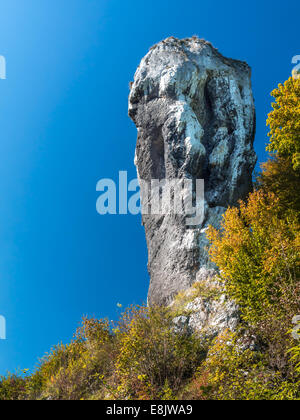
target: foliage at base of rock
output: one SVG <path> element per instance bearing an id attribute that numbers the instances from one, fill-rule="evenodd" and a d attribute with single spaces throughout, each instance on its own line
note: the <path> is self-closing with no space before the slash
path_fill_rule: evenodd
<path id="1" fill-rule="evenodd" d="M 130 399 L 173 399 L 189 381 L 198 367 L 205 358 L 207 350 L 194 334 L 186 331 L 176 332 L 171 312 L 167 308 L 157 307 L 132 307 L 125 312 L 117 324 L 110 323 L 106 320 L 84 319 L 73 340 L 70 344 L 57 346 L 47 355 L 42 359 L 35 373 L 30 376 L 10 375 L 0 381 L 0 398 L 4 400 L 26 399 L 31 400 Z"/>
<path id="2" fill-rule="evenodd" d="M 192 399 L 241 400 L 294 400 L 300 398 L 300 378 L 293 364 L 293 373 L 289 376 L 285 376 L 282 372 L 271 369 L 265 354 L 261 352 L 245 349 L 238 334 L 226 331 L 215 340 L 214 344 L 210 350 L 206 361 L 202 364 L 188 388 L 186 390 L 185 396 Z"/>
<path id="3" fill-rule="evenodd" d="M 106 320 L 84 319 L 73 341 L 68 345 L 58 345 L 40 363 L 35 373 L 31 375 L 10 375 L 0 380 L 0 400 L 7 400 L 153 400 L 171 400 L 184 399 L 221 400 L 300 399 L 300 388 L 299 349 L 289 335 L 287 341 L 291 347 L 280 348 L 286 357 L 286 363 L 279 368 L 272 365 L 272 356 L 270 348 L 253 348 L 253 336 L 242 328 L 234 332 L 226 330 L 211 343 L 205 344 L 199 335 L 183 330 L 179 332 L 174 325 L 172 312 L 167 308 L 132 307 L 126 311 L 117 324 L 109 324 Z"/>

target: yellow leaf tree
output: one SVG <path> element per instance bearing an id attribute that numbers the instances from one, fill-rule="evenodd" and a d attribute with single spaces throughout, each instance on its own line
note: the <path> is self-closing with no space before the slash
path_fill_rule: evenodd
<path id="1" fill-rule="evenodd" d="M 274 90 L 271 94 L 275 98 L 276 102 L 272 104 L 273 109 L 268 118 L 267 123 L 270 127 L 270 134 L 269 132 L 270 142 L 266 150 L 273 152 L 277 152 L 280 157 L 288 158 L 291 162 L 294 170 L 296 171 L 300 170 L 300 78 L 291 77 L 283 84 L 279 84 L 278 88 Z"/>

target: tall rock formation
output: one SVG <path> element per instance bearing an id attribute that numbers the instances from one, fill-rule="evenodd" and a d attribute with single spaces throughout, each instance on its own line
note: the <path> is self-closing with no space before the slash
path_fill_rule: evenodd
<path id="1" fill-rule="evenodd" d="M 180 40 L 171 37 L 151 48 L 150 52 L 145 56 L 136 72 L 129 99 L 129 114 L 136 125 L 138 132 L 136 152 L 136 163 L 139 179 L 146 181 L 153 179 L 205 179 L 205 210 L 203 222 L 197 226 L 187 226 L 185 215 L 171 214 L 143 215 L 143 221 L 147 241 L 149 257 L 148 268 L 151 280 L 148 298 L 149 304 L 168 304 L 177 292 L 187 289 L 194 283 L 212 276 L 213 268 L 207 254 L 207 241 L 205 232 L 209 224 L 218 226 L 223 213 L 229 205 L 235 205 L 239 199 L 245 198 L 252 186 L 252 174 L 256 161 L 253 145 L 255 130 L 255 110 L 251 86 L 251 70 L 246 63 L 224 57 L 209 43 L 196 37 Z M 147 202 L 148 196 L 142 199 Z"/>

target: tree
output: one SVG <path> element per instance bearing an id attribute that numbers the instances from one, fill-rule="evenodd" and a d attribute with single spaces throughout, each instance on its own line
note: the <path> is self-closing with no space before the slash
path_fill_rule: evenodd
<path id="1" fill-rule="evenodd" d="M 277 205 L 281 208 L 283 213 L 285 213 L 289 210 L 299 214 L 300 219 L 300 196 L 299 192 L 300 182 L 300 171 L 295 171 L 291 163 L 288 158 L 281 157 L 277 154 L 261 165 L 263 171 L 257 176 L 258 187 L 263 189 L 265 191 L 273 193 L 278 199 Z"/>
<path id="2" fill-rule="evenodd" d="M 268 117 L 267 123 L 270 127 L 270 134 L 269 132 L 270 142 L 266 149 L 271 152 L 277 152 L 280 157 L 286 158 L 290 161 L 293 168 L 296 172 L 300 170 L 300 78 L 295 78 L 291 77 L 283 84 L 279 84 L 278 88 L 270 94 L 275 98 L 276 102 L 272 104 L 273 110 Z"/>
<path id="3" fill-rule="evenodd" d="M 252 323 L 263 319 L 269 311 L 273 311 L 275 305 L 278 312 L 276 317 L 280 319 L 280 312 L 284 310 L 279 300 L 287 291 L 289 285 L 294 285 L 299 279 L 299 253 L 300 229 L 295 215 L 291 212 L 282 217 L 279 200 L 274 194 L 262 191 L 251 193 L 247 203 L 241 201 L 239 208 L 229 208 L 225 213 L 220 231 L 210 226 L 208 233 L 208 237 L 211 243 L 210 254 L 212 259 L 217 265 L 226 284 L 227 293 L 240 305 L 245 320 Z"/>
<path id="4" fill-rule="evenodd" d="M 286 351 L 292 346 L 292 337 L 288 332 L 294 316 L 299 313 L 300 303 L 300 228 L 297 216 L 293 211 L 287 211 L 284 215 L 279 204 L 280 200 L 273 194 L 261 190 L 251 193 L 247 203 L 241 201 L 239 208 L 230 208 L 226 211 L 220 231 L 210 226 L 208 233 L 208 237 L 211 243 L 210 254 L 212 259 L 217 265 L 220 271 L 220 275 L 224 282 L 227 295 L 239 305 L 241 314 L 242 326 L 255 338 L 256 342 L 265 352 L 270 368 L 280 372 L 285 377 L 292 377 L 294 373 L 294 368 Z"/>

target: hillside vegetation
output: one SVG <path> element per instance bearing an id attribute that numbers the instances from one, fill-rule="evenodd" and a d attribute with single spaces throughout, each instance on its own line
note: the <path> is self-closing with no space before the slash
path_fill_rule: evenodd
<path id="1" fill-rule="evenodd" d="M 300 79 L 291 78 L 273 92 L 275 102 L 267 122 L 270 127 L 270 141 L 267 148 L 272 153 L 269 160 L 263 165 L 254 190 L 245 202 L 240 202 L 238 207 L 227 209 L 220 230 L 209 228 L 210 257 L 220 270 L 219 281 L 223 284 L 227 297 L 238 304 L 240 312 L 240 323 L 236 332 L 226 331 L 211 340 L 204 339 L 201 333 L 192 332 L 187 328 L 174 328 L 174 307 L 132 307 L 125 311 L 118 322 L 112 323 L 107 320 L 84 319 L 70 344 L 56 346 L 42 359 L 33 375 L 19 374 L 10 374 L 0 380 L 0 400 L 14 400 L 141 399 L 153 399 L 170 400 L 175 399 L 282 400 L 300 399 L 300 337 L 297 333 L 296 316 L 300 314 L 300 288 L 299 265 L 300 231 L 299 218 L 300 154 Z"/>

